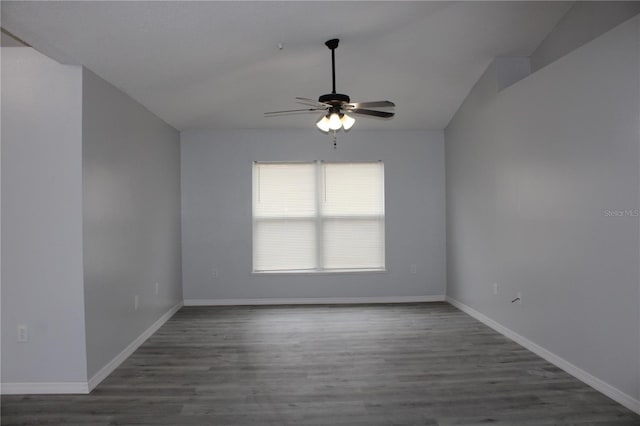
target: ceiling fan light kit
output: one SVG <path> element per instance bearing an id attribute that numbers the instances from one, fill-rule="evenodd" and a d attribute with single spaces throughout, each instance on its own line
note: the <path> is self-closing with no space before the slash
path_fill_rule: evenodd
<path id="1" fill-rule="evenodd" d="M 335 112 L 322 116 L 316 124 L 318 128 L 324 132 L 335 131 L 339 130 L 342 127 L 345 131 L 350 129 L 353 125 L 355 123 L 355 119 L 343 113 L 339 114 Z"/>
<path id="2" fill-rule="evenodd" d="M 312 108 L 268 112 L 264 116 L 274 116 L 292 113 L 309 112 L 322 112 L 323 114 L 316 124 L 319 129 L 324 132 L 333 132 L 334 142 L 335 148 L 335 133 L 341 128 L 348 131 L 355 123 L 355 119 L 345 113 L 382 118 L 390 118 L 394 116 L 393 112 L 373 110 L 368 108 L 391 108 L 395 107 L 395 103 L 388 101 L 360 102 L 352 103 L 349 96 L 345 94 L 336 93 L 335 76 L 335 49 L 338 47 L 339 39 L 331 39 L 324 44 L 331 50 L 332 62 L 332 93 L 321 95 L 317 101 L 306 98 L 296 98 L 297 102 L 307 105 L 312 106 Z"/>

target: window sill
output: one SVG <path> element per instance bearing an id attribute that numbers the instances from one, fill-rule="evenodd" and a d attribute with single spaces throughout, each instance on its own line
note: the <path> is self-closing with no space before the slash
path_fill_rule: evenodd
<path id="1" fill-rule="evenodd" d="M 366 274 L 385 274 L 389 272 L 388 269 L 363 269 L 353 270 L 345 269 L 343 270 L 319 271 L 252 271 L 252 275 L 261 276 L 288 275 L 286 276 L 293 275 L 317 276 L 320 275 L 343 275 Z"/>

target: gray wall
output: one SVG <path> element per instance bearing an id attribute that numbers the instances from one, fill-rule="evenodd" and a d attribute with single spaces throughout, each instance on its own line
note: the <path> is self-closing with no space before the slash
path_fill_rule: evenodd
<path id="1" fill-rule="evenodd" d="M 2 383 L 86 382 L 82 247 L 82 202 L 81 113 L 82 92 L 80 67 L 61 65 L 30 48 L 2 47 L 2 114 L 1 118 L 2 158 L 1 170 L 2 191 Z M 29 343 L 16 343 L 18 324 L 27 325 L 29 334 Z"/>
<path id="2" fill-rule="evenodd" d="M 599 36 L 640 12 L 640 1 L 577 1 L 563 17 L 556 26 L 536 49 L 531 56 L 531 67 L 534 72 Z"/>
<path id="3" fill-rule="evenodd" d="M 338 148 L 333 150 L 331 137 L 314 128 L 314 117 L 309 117 L 309 128 L 304 130 L 206 131 L 190 131 L 181 133 L 182 159 L 183 286 L 184 299 L 319 298 L 375 297 L 444 295 L 445 290 L 445 238 L 444 151 L 442 131 L 368 131 L 355 127 L 351 133 L 338 132 Z M 252 275 L 251 202 L 253 161 L 319 160 L 358 161 L 382 160 L 385 165 L 386 207 L 386 260 L 388 272 L 314 275 Z M 410 264 L 417 264 L 416 274 L 410 274 Z"/>
<path id="4" fill-rule="evenodd" d="M 639 230 L 639 145 L 640 113 L 639 18 L 634 18 L 497 94 L 494 67 L 487 70 L 446 129 L 448 276 L 447 294 L 638 400 L 640 396 L 640 323 Z M 510 304 L 517 292 L 522 292 L 523 305 Z M 499 295 L 492 295 L 492 283 L 499 283 Z M 632 210 L 627 215 L 615 211 Z"/>
<path id="5" fill-rule="evenodd" d="M 83 75 L 83 137 L 82 150 L 84 238 L 84 283 L 86 316 L 88 376 L 91 377 L 173 306 L 182 301 L 180 253 L 180 160 L 179 133 L 120 91 L 85 68 Z M 139 295 L 139 309 L 134 311 L 134 295 Z M 155 293 L 155 282 L 159 284 L 159 293 Z"/>

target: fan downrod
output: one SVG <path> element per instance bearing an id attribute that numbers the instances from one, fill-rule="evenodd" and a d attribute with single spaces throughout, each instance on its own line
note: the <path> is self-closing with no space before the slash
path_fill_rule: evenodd
<path id="1" fill-rule="evenodd" d="M 349 96 L 342 94 L 336 93 L 335 74 L 335 50 L 339 44 L 339 39 L 335 38 L 336 39 L 331 39 L 325 42 L 325 45 L 331 50 L 332 60 L 332 93 L 323 95 L 319 97 L 318 101 L 322 103 L 330 104 L 333 108 L 339 107 L 346 103 L 350 102 Z"/>

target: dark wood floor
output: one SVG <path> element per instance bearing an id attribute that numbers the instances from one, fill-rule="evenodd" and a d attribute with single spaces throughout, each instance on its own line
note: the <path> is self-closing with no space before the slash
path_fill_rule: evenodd
<path id="1" fill-rule="evenodd" d="M 640 417 L 449 305 L 438 303 L 422 304 L 356 306 L 220 307 L 183 308 L 89 395 L 65 396 L 2 396 L 2 425 L 361 425 L 640 425 Z"/>

